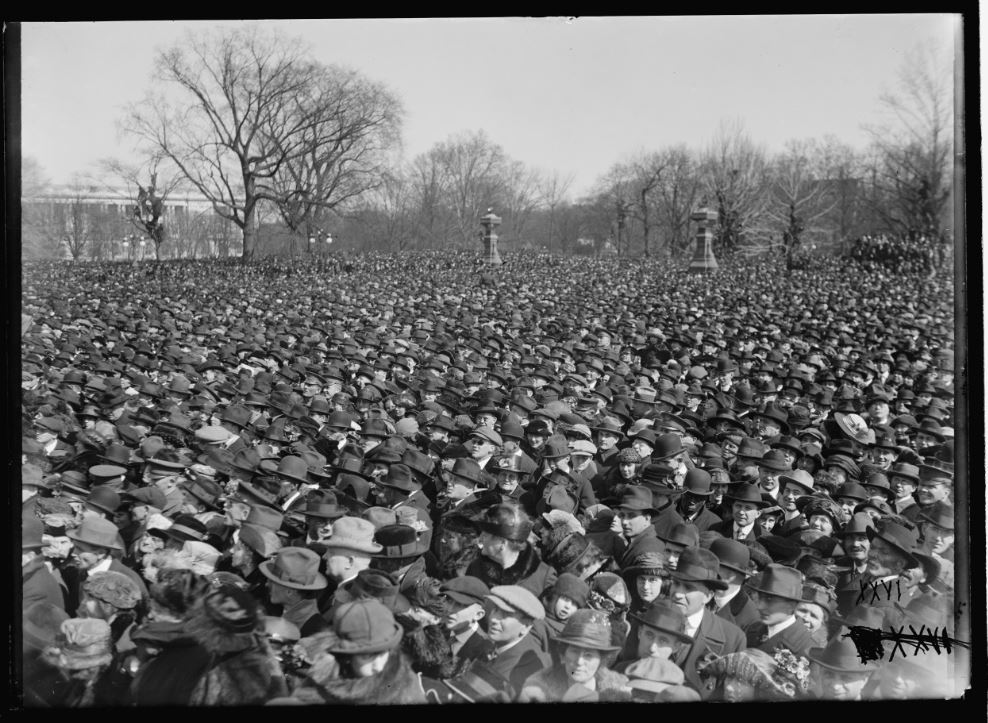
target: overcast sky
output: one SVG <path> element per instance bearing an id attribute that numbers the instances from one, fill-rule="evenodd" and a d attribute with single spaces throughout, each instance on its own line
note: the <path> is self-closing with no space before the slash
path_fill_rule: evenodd
<path id="1" fill-rule="evenodd" d="M 406 157 L 411 158 L 455 133 L 482 129 L 512 157 L 536 168 L 574 175 L 573 194 L 583 194 L 614 163 L 639 150 L 681 143 L 696 147 L 709 143 L 720 121 L 741 118 L 753 138 L 776 150 L 788 139 L 833 135 L 859 147 L 867 141 L 861 125 L 878 120 L 878 95 L 892 86 L 905 54 L 922 42 L 935 41 L 952 50 L 953 20 L 950 15 L 889 15 L 549 18 L 274 21 L 267 23 L 309 44 L 317 60 L 348 65 L 389 86 L 402 98 L 407 114 L 404 131 Z M 185 32 L 217 22 L 25 23 L 22 30 L 23 154 L 35 157 L 53 183 L 67 183 L 74 173 L 90 171 L 101 157 L 127 157 L 131 143 L 117 139 L 116 122 L 125 103 L 140 99 L 149 86 L 155 51 L 181 41 Z"/>

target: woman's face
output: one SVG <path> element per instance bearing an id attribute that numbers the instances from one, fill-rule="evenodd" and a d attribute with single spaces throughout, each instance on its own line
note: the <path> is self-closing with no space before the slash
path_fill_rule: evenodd
<path id="1" fill-rule="evenodd" d="M 592 679 L 601 665 L 601 653 L 598 651 L 569 644 L 565 649 L 562 656 L 562 664 L 569 679 L 575 683 L 586 683 Z"/>
<path id="2" fill-rule="evenodd" d="M 553 613 L 558 620 L 563 621 L 567 620 L 579 607 L 571 598 L 563 595 L 558 595 L 555 600 L 553 607 Z"/>
<path id="3" fill-rule="evenodd" d="M 796 617 L 801 620 L 810 632 L 815 632 L 822 627 L 825 620 L 825 613 L 819 606 L 813 603 L 803 602 L 797 605 L 795 612 Z"/>
<path id="4" fill-rule="evenodd" d="M 727 677 L 724 681 L 723 688 L 724 696 L 724 700 L 730 702 L 738 702 L 751 701 L 755 699 L 755 689 L 751 684 L 733 677 Z"/>
<path id="5" fill-rule="evenodd" d="M 389 651 L 385 651 L 381 653 L 367 654 L 354 654 L 352 657 L 352 669 L 355 677 L 360 678 L 365 678 L 381 673 L 388 661 Z"/>
<path id="6" fill-rule="evenodd" d="M 906 674 L 897 666 L 889 666 L 881 673 L 880 691 L 883 698 L 899 700 L 907 699 L 913 697 L 916 693 L 919 684 L 916 679 Z"/>
<path id="7" fill-rule="evenodd" d="M 649 575 L 643 574 L 636 577 L 636 587 L 639 597 L 645 602 L 650 602 L 656 599 L 660 595 L 662 584 L 662 578 L 656 575 Z"/>
<path id="8" fill-rule="evenodd" d="M 669 659 L 677 649 L 679 645 L 678 639 L 669 633 L 661 631 L 646 625 L 642 625 L 638 632 L 639 641 L 637 655 L 638 659 L 648 657 L 662 659 Z"/>

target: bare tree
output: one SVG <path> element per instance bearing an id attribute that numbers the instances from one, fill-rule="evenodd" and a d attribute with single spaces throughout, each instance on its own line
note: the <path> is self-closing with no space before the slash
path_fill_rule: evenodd
<path id="1" fill-rule="evenodd" d="M 573 175 L 562 176 L 557 170 L 549 173 L 545 173 L 540 176 L 537 185 L 537 190 L 539 201 L 548 211 L 548 226 L 547 243 L 550 253 L 553 248 L 553 235 L 556 210 L 565 200 L 574 179 Z"/>
<path id="2" fill-rule="evenodd" d="M 830 183 L 829 169 L 819 164 L 822 159 L 817 144 L 809 140 L 791 140 L 786 143 L 784 151 L 776 157 L 771 165 L 772 183 L 767 218 L 773 229 L 780 232 L 781 245 L 788 256 L 801 245 L 804 234 L 819 235 L 822 231 L 820 223 L 832 210 L 836 204 L 834 184 Z"/>
<path id="3" fill-rule="evenodd" d="M 108 192 L 119 193 L 118 183 L 122 183 L 127 190 L 127 195 L 121 199 L 127 202 L 126 219 L 141 235 L 150 239 L 154 243 L 155 258 L 161 260 L 161 247 L 168 234 L 166 219 L 166 202 L 171 193 L 176 190 L 184 178 L 162 153 L 154 152 L 140 163 L 128 164 L 116 159 L 105 159 L 100 163 L 101 173 L 97 180 Z"/>
<path id="4" fill-rule="evenodd" d="M 741 120 L 722 122 L 713 140 L 705 152 L 703 160 L 706 192 L 714 200 L 718 214 L 718 226 L 715 232 L 714 244 L 717 250 L 734 250 L 744 244 L 761 244 L 767 239 L 767 233 L 764 225 L 768 182 L 766 154 L 763 148 L 755 144 L 745 130 Z"/>
<path id="5" fill-rule="evenodd" d="M 293 137 L 283 137 L 276 128 L 271 128 L 271 142 L 277 146 L 285 146 L 285 160 L 272 182 L 277 200 L 276 204 L 285 223 L 292 231 L 307 237 L 317 228 L 323 228 L 326 211 L 335 211 L 381 183 L 389 163 L 388 153 L 399 144 L 402 109 L 399 100 L 381 84 L 371 82 L 355 71 L 335 66 L 327 66 L 316 70 L 304 94 L 296 97 L 298 115 L 310 119 Z"/>
<path id="6" fill-rule="evenodd" d="M 684 144 L 661 150 L 664 159 L 665 170 L 656 189 L 658 200 L 658 219 L 671 252 L 680 252 L 689 246 L 693 239 L 690 218 L 696 208 L 702 185 L 701 171 L 696 156 Z"/>
<path id="7" fill-rule="evenodd" d="M 279 197 L 273 183 L 287 160 L 299 153 L 305 130 L 310 127 L 314 119 L 298 112 L 297 97 L 305 95 L 318 69 L 304 56 L 305 51 L 298 41 L 275 34 L 263 35 L 255 24 L 246 28 L 187 36 L 185 43 L 157 54 L 155 79 L 178 88 L 184 102 L 173 107 L 163 96 L 151 96 L 130 108 L 123 124 L 125 129 L 170 159 L 190 182 L 212 203 L 216 213 L 238 225 L 243 235 L 243 258 L 252 258 L 257 241 L 258 205 L 265 200 L 277 202 Z"/>
<path id="8" fill-rule="evenodd" d="M 936 236 L 944 224 L 952 183 L 953 85 L 950 62 L 939 47 L 929 44 L 914 48 L 907 56 L 899 71 L 895 89 L 882 95 L 880 101 L 885 121 L 869 129 L 875 154 L 871 200 L 874 209 L 888 230 L 911 237 Z"/>

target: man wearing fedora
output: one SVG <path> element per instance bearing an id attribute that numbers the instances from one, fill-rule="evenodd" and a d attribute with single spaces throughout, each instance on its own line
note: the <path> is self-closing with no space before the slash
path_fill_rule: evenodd
<path id="1" fill-rule="evenodd" d="M 347 515 L 340 518 L 332 524 L 331 533 L 324 542 L 326 549 L 323 556 L 326 576 L 335 585 L 328 585 L 318 603 L 325 619 L 331 619 L 332 610 L 351 599 L 344 589 L 346 584 L 356 578 L 360 571 L 370 568 L 374 556 L 382 551 L 383 546 L 374 541 L 375 529 L 372 523 L 364 519 Z"/>
<path id="2" fill-rule="evenodd" d="M 639 557 L 650 553 L 664 556 L 665 545 L 658 537 L 651 520 L 657 511 L 652 503 L 653 495 L 649 489 L 640 485 L 634 485 L 626 488 L 616 509 L 615 517 L 627 544 L 618 563 L 621 568 L 628 568 Z"/>
<path id="3" fill-rule="evenodd" d="M 771 503 L 765 500 L 758 485 L 741 483 L 743 484 L 732 485 L 731 491 L 725 496 L 725 500 L 731 504 L 732 517 L 708 528 L 727 538 L 737 540 L 742 542 L 753 541 L 762 535 L 762 531 L 756 523 L 762 509 L 769 507 Z"/>
<path id="4" fill-rule="evenodd" d="M 107 520 L 99 518 L 85 519 L 76 529 L 68 531 L 67 535 L 72 541 L 74 549 L 73 556 L 77 562 L 80 573 L 76 582 L 77 588 L 74 595 L 70 595 L 70 599 L 81 600 L 81 591 L 87 577 L 98 572 L 112 571 L 125 574 L 136 584 L 141 593 L 142 600 L 146 601 L 148 596 L 146 585 L 137 572 L 119 562 L 113 555 L 124 553 L 123 542 L 115 525 Z"/>
<path id="5" fill-rule="evenodd" d="M 625 672 L 637 662 L 650 659 L 663 661 L 679 670 L 680 681 L 682 681 L 682 670 L 672 662 L 674 658 L 678 659 L 683 652 L 688 650 L 693 643 L 693 639 L 685 633 L 686 625 L 686 618 L 681 608 L 666 598 L 659 598 L 651 603 L 642 612 L 631 614 L 631 629 L 620 657 L 621 661 L 614 668 L 619 672 Z"/>
<path id="6" fill-rule="evenodd" d="M 699 691 L 704 699 L 709 696 L 701 682 L 696 664 L 708 654 L 721 656 L 740 651 L 746 647 L 745 635 L 740 628 L 715 614 L 708 606 L 716 591 L 726 589 L 727 583 L 720 578 L 719 571 L 720 564 L 716 555 L 708 550 L 700 548 L 687 548 L 680 557 L 675 570 L 670 571 L 670 601 L 680 609 L 686 619 L 684 633 L 692 639 L 692 645 L 678 654 L 673 660 L 684 672 L 687 683 Z"/>
<path id="7" fill-rule="evenodd" d="M 834 636 L 824 648 L 813 648 L 806 654 L 811 663 L 810 691 L 815 690 L 821 700 L 860 701 L 866 684 L 880 664 L 873 661 L 863 662 L 855 644 L 849 637 Z"/>
<path id="8" fill-rule="evenodd" d="M 784 516 L 775 529 L 780 536 L 787 536 L 806 528 L 809 524 L 803 514 L 797 507 L 797 500 L 804 496 L 812 495 L 814 490 L 814 479 L 809 473 L 801 469 L 781 473 L 778 478 L 781 489 L 778 500 Z"/>
<path id="9" fill-rule="evenodd" d="M 799 570 L 772 562 L 759 575 L 748 583 L 748 588 L 755 596 L 755 604 L 761 620 L 746 629 L 748 647 L 760 649 L 773 655 L 778 648 L 786 648 L 797 656 L 804 656 L 814 644 L 811 633 L 795 615 L 795 609 L 802 599 L 802 576 Z"/>
<path id="10" fill-rule="evenodd" d="M 744 630 L 761 619 L 757 607 L 744 589 L 744 583 L 750 576 L 754 568 L 751 562 L 750 548 L 742 542 L 720 537 L 710 543 L 709 550 L 717 556 L 720 564 L 719 575 L 728 584 L 725 590 L 715 590 L 714 596 L 709 605 L 718 616 Z"/>
<path id="11" fill-rule="evenodd" d="M 268 578 L 269 599 L 272 604 L 282 606 L 281 617 L 298 627 L 302 637 L 313 635 L 328 628 L 328 623 L 322 616 L 317 608 L 316 595 L 317 591 L 325 589 L 328 584 L 327 579 L 319 571 L 320 560 L 318 554 L 310 549 L 299 547 L 283 547 L 273 557 L 261 563 L 259 567 L 262 574 Z"/>

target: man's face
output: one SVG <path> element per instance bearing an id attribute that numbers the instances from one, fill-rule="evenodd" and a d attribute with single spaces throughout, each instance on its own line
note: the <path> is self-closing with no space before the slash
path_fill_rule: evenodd
<path id="1" fill-rule="evenodd" d="M 707 499 L 705 496 L 696 495 L 686 491 L 682 496 L 682 500 L 683 510 L 687 516 L 692 516 L 702 509 Z"/>
<path id="2" fill-rule="evenodd" d="M 944 553 L 954 543 L 954 532 L 931 522 L 925 522 L 922 527 L 922 532 L 925 546 L 933 553 L 940 555 Z"/>
<path id="3" fill-rule="evenodd" d="M 575 471 L 581 471 L 587 468 L 592 458 L 591 456 L 584 454 L 573 454 L 569 457 Z"/>
<path id="4" fill-rule="evenodd" d="M 89 570 L 103 560 L 109 552 L 105 549 L 80 541 L 74 541 L 75 555 L 79 563 L 80 570 Z"/>
<path id="5" fill-rule="evenodd" d="M 760 513 L 759 507 L 752 503 L 736 501 L 733 505 L 732 512 L 734 521 L 738 526 L 743 528 L 755 523 Z"/>
<path id="6" fill-rule="evenodd" d="M 489 610 L 487 614 L 488 624 L 488 635 L 493 642 L 503 644 L 517 640 L 525 636 L 531 628 L 531 624 L 521 619 L 519 613 L 515 611 L 505 611 L 493 603 L 489 603 Z"/>
<path id="7" fill-rule="evenodd" d="M 930 505 L 937 501 L 946 499 L 948 495 L 947 487 L 942 483 L 935 480 L 930 480 L 926 481 L 921 481 L 917 489 L 917 497 L 920 505 Z"/>
<path id="8" fill-rule="evenodd" d="M 894 492 L 897 499 L 906 499 L 911 498 L 916 489 L 916 483 L 911 479 L 897 475 L 893 475 L 890 480 L 890 484 Z"/>
<path id="9" fill-rule="evenodd" d="M 869 450 L 869 455 L 874 464 L 883 469 L 888 469 L 897 457 L 897 451 L 882 447 L 876 447 Z"/>
<path id="10" fill-rule="evenodd" d="M 639 534 L 651 525 L 651 517 L 637 510 L 623 509 L 617 512 L 617 516 L 620 518 L 622 530 L 625 536 L 629 538 Z"/>
<path id="11" fill-rule="evenodd" d="M 480 437 L 475 436 L 471 438 L 470 450 L 472 458 L 476 460 L 482 460 L 492 455 L 495 451 L 495 447 L 490 441 Z"/>
<path id="12" fill-rule="evenodd" d="M 751 593 L 762 622 L 768 625 L 774 625 L 784 621 L 793 613 L 793 603 L 780 597 L 774 595 L 763 593 Z"/>
<path id="13" fill-rule="evenodd" d="M 448 498 L 454 500 L 462 500 L 472 495 L 475 489 L 473 483 L 455 475 L 451 474 L 446 474 L 446 486 L 445 493 Z"/>
<path id="14" fill-rule="evenodd" d="M 767 515 L 763 514 L 758 517 L 757 523 L 765 534 L 771 533 L 777 523 L 779 515 L 775 514 L 769 514 Z"/>
<path id="15" fill-rule="evenodd" d="M 238 526 L 248 517 L 250 510 L 250 506 L 243 502 L 230 500 L 226 502 L 225 509 L 226 519 L 232 524 Z"/>
<path id="16" fill-rule="evenodd" d="M 756 417 L 756 428 L 758 436 L 762 439 L 766 439 L 778 436 L 781 430 L 781 428 L 778 423 L 764 417 Z"/>
<path id="17" fill-rule="evenodd" d="M 866 534 L 862 533 L 849 533 L 844 535 L 842 545 L 849 558 L 857 563 L 863 562 L 867 560 L 870 547 L 870 543 Z"/>
<path id="18" fill-rule="evenodd" d="M 820 678 L 821 698 L 829 700 L 857 700 L 860 696 L 862 690 L 870 676 L 870 672 L 862 673 L 847 673 L 828 669 L 820 667 L 819 680 Z"/>
<path id="19" fill-rule="evenodd" d="M 772 492 L 778 489 L 779 483 L 779 472 L 765 467 L 759 467 L 759 475 L 760 485 L 765 492 Z"/>
<path id="20" fill-rule="evenodd" d="M 898 574 L 903 568 L 904 559 L 901 553 L 879 537 L 875 537 L 871 542 L 867 557 L 867 571 L 875 578 L 880 578 Z"/>
<path id="21" fill-rule="evenodd" d="M 670 588 L 670 598 L 673 603 L 678 606 L 687 617 L 701 610 L 713 598 L 713 592 L 701 583 L 673 579 Z"/>
<path id="22" fill-rule="evenodd" d="M 455 635 L 468 629 L 474 621 L 478 621 L 483 618 L 484 608 L 480 603 L 472 603 L 467 605 L 463 605 L 454 601 L 450 600 L 450 608 L 443 622 L 446 629 Z"/>
<path id="23" fill-rule="evenodd" d="M 353 554 L 349 551 L 337 548 L 328 548 L 324 556 L 326 563 L 326 572 L 327 576 L 338 582 L 343 581 L 349 574 L 353 566 Z"/>
<path id="24" fill-rule="evenodd" d="M 870 419 L 876 421 L 887 420 L 890 412 L 888 403 L 879 401 L 874 401 L 869 405 L 867 409 Z"/>
<path id="25" fill-rule="evenodd" d="M 272 604 L 279 605 L 283 605 L 287 603 L 291 603 L 293 599 L 288 592 L 289 588 L 286 587 L 277 583 L 272 580 L 268 579 L 267 584 L 269 592 L 269 597 Z"/>
<path id="26" fill-rule="evenodd" d="M 803 494 L 802 488 L 793 484 L 786 484 L 782 489 L 780 496 L 780 506 L 787 512 L 795 512 L 796 508 L 796 499 Z"/>
<path id="27" fill-rule="evenodd" d="M 545 435 L 538 433 L 526 433 L 526 438 L 531 449 L 535 450 L 539 450 L 545 445 L 547 438 Z"/>
<path id="28" fill-rule="evenodd" d="M 646 625 L 640 625 L 638 634 L 639 640 L 637 651 L 637 655 L 639 659 L 648 657 L 662 659 L 669 659 L 678 648 L 680 644 L 680 640 L 670 633 L 661 631 Z"/>
<path id="29" fill-rule="evenodd" d="M 597 439 L 597 445 L 599 449 L 604 450 L 611 449 L 616 445 L 620 438 L 619 436 L 608 432 L 598 432 Z"/>

